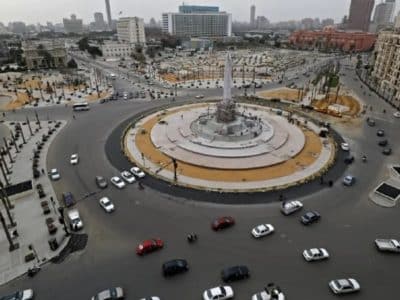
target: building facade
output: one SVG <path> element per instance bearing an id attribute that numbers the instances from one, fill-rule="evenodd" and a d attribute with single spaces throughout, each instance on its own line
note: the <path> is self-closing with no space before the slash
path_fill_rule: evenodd
<path id="1" fill-rule="evenodd" d="M 92 27 L 93 30 L 98 31 L 104 31 L 108 28 L 103 16 L 104 15 L 100 12 L 96 12 L 95 14 L 94 12 L 94 22 L 91 27 Z"/>
<path id="2" fill-rule="evenodd" d="M 131 56 L 133 49 L 131 44 L 111 41 L 105 41 L 101 48 L 103 55 L 106 59 L 127 57 Z"/>
<path id="3" fill-rule="evenodd" d="M 350 30 L 354 30 L 363 31 L 367 32 L 369 29 L 371 17 L 375 2 L 375 0 L 351 0 L 350 10 L 346 28 Z"/>
<path id="4" fill-rule="evenodd" d="M 292 47 L 299 49 L 309 49 L 307 50 L 317 49 L 323 51 L 358 52 L 367 51 L 372 49 L 376 40 L 376 35 L 374 34 L 362 32 L 353 32 L 339 31 L 331 27 L 328 27 L 323 30 L 313 31 L 305 31 L 303 30 L 292 33 L 289 38 L 289 42 Z"/>
<path id="5" fill-rule="evenodd" d="M 60 41 L 52 40 L 46 41 L 26 41 L 22 43 L 23 55 L 26 62 L 27 68 L 31 70 L 35 69 L 48 68 L 61 68 L 66 67 L 67 61 L 67 53 L 65 43 Z"/>
<path id="6" fill-rule="evenodd" d="M 83 33 L 83 20 L 81 19 L 77 19 L 76 15 L 74 14 L 72 14 L 70 19 L 66 18 L 63 19 L 64 29 L 66 33 L 74 33 L 79 34 Z"/>
<path id="7" fill-rule="evenodd" d="M 143 19 L 136 17 L 128 17 L 126 18 L 120 18 L 117 22 L 117 33 L 119 42 L 123 43 L 127 43 L 137 45 L 145 45 L 146 41 L 145 33 L 144 28 L 144 23 Z"/>
<path id="8" fill-rule="evenodd" d="M 232 18 L 231 14 L 219 11 L 218 7 L 198 6 L 180 6 L 180 13 L 164 13 L 162 16 L 162 29 L 164 33 L 168 33 L 175 36 L 188 38 L 195 37 L 223 37 L 232 35 Z"/>
<path id="9" fill-rule="evenodd" d="M 374 51 L 375 59 L 373 69 L 371 73 L 371 78 L 373 85 L 377 87 L 377 91 L 391 103 L 395 108 L 400 109 L 400 32 L 388 31 L 383 31 L 379 34 Z"/>

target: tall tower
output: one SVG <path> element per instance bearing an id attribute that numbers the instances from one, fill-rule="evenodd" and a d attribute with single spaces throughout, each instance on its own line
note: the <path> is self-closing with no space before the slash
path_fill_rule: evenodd
<path id="1" fill-rule="evenodd" d="M 371 17 L 375 2 L 375 0 L 351 0 L 351 2 L 348 22 L 347 29 L 352 30 L 368 31 L 370 23 Z"/>
<path id="2" fill-rule="evenodd" d="M 112 20 L 111 13 L 110 0 L 105 0 L 106 7 L 107 19 L 109 28 L 112 29 Z"/>
<path id="3" fill-rule="evenodd" d="M 256 24 L 255 23 L 256 7 L 255 5 L 252 5 L 250 9 L 250 23 L 253 28 L 254 28 Z"/>
<path id="4" fill-rule="evenodd" d="M 235 107 L 236 107 L 235 103 L 232 99 L 232 95 L 231 91 L 233 83 L 232 76 L 232 58 L 229 52 L 226 57 L 225 66 L 224 77 L 224 81 L 223 100 L 217 104 L 216 118 L 219 123 L 228 123 L 234 121 L 236 116 L 235 113 Z"/>

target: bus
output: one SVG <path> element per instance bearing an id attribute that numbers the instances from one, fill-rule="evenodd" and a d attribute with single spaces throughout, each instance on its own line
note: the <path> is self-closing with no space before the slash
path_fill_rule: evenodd
<path id="1" fill-rule="evenodd" d="M 86 102 L 82 102 L 80 103 L 74 103 L 73 106 L 73 110 L 76 111 L 86 111 L 90 109 L 89 104 Z"/>

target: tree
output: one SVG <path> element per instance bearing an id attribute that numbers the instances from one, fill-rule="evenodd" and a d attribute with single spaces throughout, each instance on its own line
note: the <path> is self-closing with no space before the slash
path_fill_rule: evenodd
<path id="1" fill-rule="evenodd" d="M 68 61 L 67 66 L 67 67 L 72 69 L 76 69 L 78 66 L 75 60 L 73 59 L 72 59 Z"/>
<path id="2" fill-rule="evenodd" d="M 78 42 L 78 46 L 79 50 L 84 51 L 86 51 L 89 47 L 89 42 L 88 37 L 85 37 L 81 39 Z"/>

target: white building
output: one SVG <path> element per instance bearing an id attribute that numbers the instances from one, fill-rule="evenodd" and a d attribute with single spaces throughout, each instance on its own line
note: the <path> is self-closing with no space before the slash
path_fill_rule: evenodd
<path id="1" fill-rule="evenodd" d="M 144 45 L 146 42 L 144 27 L 144 23 L 143 19 L 136 17 L 129 17 L 125 18 L 120 18 L 117 22 L 117 28 L 118 40 L 123 43 L 128 43 L 136 45 Z"/>
<path id="2" fill-rule="evenodd" d="M 387 0 L 384 2 L 380 3 L 376 5 L 373 18 L 373 21 L 370 26 L 370 31 L 375 32 L 377 32 L 383 28 L 384 28 L 391 24 L 393 20 L 394 11 L 395 7 L 395 0 Z"/>
<path id="3" fill-rule="evenodd" d="M 180 6 L 180 13 L 164 13 L 162 16 L 162 26 L 163 32 L 180 37 L 224 37 L 232 35 L 232 15 L 225 12 L 219 12 L 218 7 L 196 6 Z"/>
<path id="4" fill-rule="evenodd" d="M 400 30 L 400 11 L 399 11 L 397 16 L 395 20 L 395 29 Z"/>
<path id="5" fill-rule="evenodd" d="M 83 32 L 83 20 L 81 19 L 77 19 L 76 15 L 74 14 L 72 14 L 70 19 L 66 18 L 63 19 L 64 29 L 66 33 L 75 33 L 79 34 Z"/>
<path id="6" fill-rule="evenodd" d="M 103 55 L 106 59 L 115 58 L 129 57 L 132 53 L 132 45 L 128 43 L 124 43 L 113 41 L 105 41 L 101 48 Z"/>

